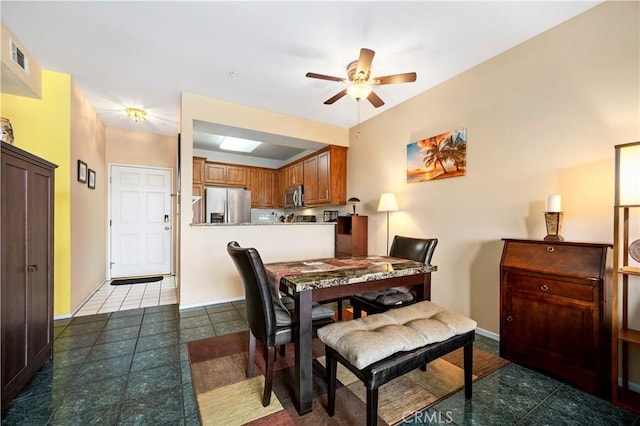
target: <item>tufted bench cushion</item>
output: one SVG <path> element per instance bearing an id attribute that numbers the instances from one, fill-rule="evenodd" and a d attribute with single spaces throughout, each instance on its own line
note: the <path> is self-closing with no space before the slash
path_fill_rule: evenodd
<path id="1" fill-rule="evenodd" d="M 476 321 L 456 312 L 445 309 L 429 301 L 423 301 L 406 307 L 400 308 L 354 320 L 334 323 L 318 329 L 318 336 L 322 342 L 334 349 L 359 370 L 398 352 L 408 351 L 434 343 L 442 342 L 454 336 L 464 334 L 476 329 Z"/>

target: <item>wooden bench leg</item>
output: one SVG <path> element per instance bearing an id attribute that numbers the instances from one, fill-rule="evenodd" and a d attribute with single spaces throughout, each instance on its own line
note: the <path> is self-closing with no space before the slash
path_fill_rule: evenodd
<path id="1" fill-rule="evenodd" d="M 378 410 L 378 388 L 374 389 L 367 389 L 366 398 L 367 399 L 366 406 L 367 413 L 366 414 L 366 422 L 367 426 L 377 426 Z"/>
<path id="2" fill-rule="evenodd" d="M 334 416 L 335 412 L 335 404 L 337 373 L 337 359 L 331 355 L 327 352 L 325 357 L 326 367 L 326 382 L 328 387 L 327 394 L 328 403 L 327 404 L 327 412 L 330 417 Z"/>
<path id="3" fill-rule="evenodd" d="M 467 400 L 472 398 L 472 381 L 473 361 L 473 344 L 468 344 L 464 346 L 464 375 L 465 397 Z"/>

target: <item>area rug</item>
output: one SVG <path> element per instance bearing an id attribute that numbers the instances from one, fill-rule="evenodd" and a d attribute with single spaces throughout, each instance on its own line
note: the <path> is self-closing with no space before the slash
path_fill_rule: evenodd
<path id="1" fill-rule="evenodd" d="M 285 357 L 277 356 L 271 404 L 264 408 L 261 403 L 264 381 L 263 373 L 265 365 L 260 343 L 256 355 L 256 367 L 253 378 L 246 377 L 248 335 L 247 331 L 190 342 L 188 348 L 192 379 L 201 425 L 306 425 L 329 424 L 364 424 L 366 398 L 365 389 L 361 382 L 346 369 L 338 364 L 338 385 L 335 416 L 331 418 L 326 414 L 326 387 L 324 381 L 324 346 L 317 338 L 313 342 L 314 370 L 313 412 L 299 417 L 292 400 L 293 388 L 294 344 L 287 345 Z M 460 349 L 428 364 L 427 373 L 417 369 L 382 386 L 379 391 L 378 425 L 392 425 L 402 421 L 413 413 L 428 407 L 463 388 L 463 353 Z M 506 365 L 508 361 L 474 347 L 473 372 L 475 381 Z"/>
<path id="2" fill-rule="evenodd" d="M 143 283 L 147 283 L 160 281 L 164 280 L 162 276 L 152 276 L 148 277 L 140 277 L 124 279 L 115 279 L 111 281 L 110 285 L 126 285 Z"/>

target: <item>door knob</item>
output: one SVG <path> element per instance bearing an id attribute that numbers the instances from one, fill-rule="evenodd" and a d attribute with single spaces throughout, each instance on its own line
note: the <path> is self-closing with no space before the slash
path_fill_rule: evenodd
<path id="1" fill-rule="evenodd" d="M 34 272 L 38 271 L 38 266 L 34 264 L 30 265 L 28 265 L 28 271 L 30 272 Z"/>

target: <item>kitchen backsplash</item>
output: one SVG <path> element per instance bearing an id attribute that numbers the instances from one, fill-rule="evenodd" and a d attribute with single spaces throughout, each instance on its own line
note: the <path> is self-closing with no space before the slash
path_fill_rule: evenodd
<path id="1" fill-rule="evenodd" d="M 280 215 L 285 217 L 290 214 L 299 215 L 312 215 L 316 216 L 316 222 L 323 222 L 324 211 L 338 211 L 339 216 L 345 215 L 346 213 L 347 206 L 326 206 L 328 207 L 323 207 L 300 209 L 251 209 L 251 223 L 275 223 L 279 222 Z"/>

